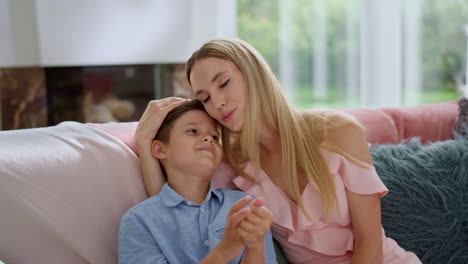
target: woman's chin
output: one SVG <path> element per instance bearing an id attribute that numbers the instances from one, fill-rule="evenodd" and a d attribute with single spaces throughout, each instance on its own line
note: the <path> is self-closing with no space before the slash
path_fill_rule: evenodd
<path id="1" fill-rule="evenodd" d="M 231 123 L 229 124 L 225 124 L 224 126 L 229 129 L 230 132 L 235 133 L 240 133 L 242 129 L 242 124 Z"/>

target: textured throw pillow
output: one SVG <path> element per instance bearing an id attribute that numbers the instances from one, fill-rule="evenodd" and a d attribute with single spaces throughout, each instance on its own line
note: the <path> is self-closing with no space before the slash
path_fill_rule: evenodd
<path id="1" fill-rule="evenodd" d="M 467 139 L 468 139 L 468 98 L 464 97 L 461 97 L 458 102 L 459 110 L 459 114 L 457 119 L 455 123 L 454 133 Z"/>
<path id="2" fill-rule="evenodd" d="M 371 148 L 374 164 L 379 175 L 390 191 L 381 201 L 382 213 L 382 224 L 388 237 L 395 239 L 402 248 L 416 253 L 423 263 L 468 263 L 468 140 L 461 138 L 422 145 L 418 138 L 403 142 L 397 145 L 378 145 Z"/>

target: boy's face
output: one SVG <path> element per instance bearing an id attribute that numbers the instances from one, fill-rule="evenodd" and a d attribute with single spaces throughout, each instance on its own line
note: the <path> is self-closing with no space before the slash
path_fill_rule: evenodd
<path id="1" fill-rule="evenodd" d="M 210 178 L 219 165 L 222 157 L 222 149 L 219 143 L 219 135 L 217 129 L 217 125 L 216 121 L 203 111 L 199 110 L 192 110 L 185 113 L 173 122 L 173 126 L 170 132 L 169 141 L 167 144 L 161 143 L 161 151 L 157 157 L 166 164 L 164 164 L 167 171 L 174 170 L 180 172 L 195 173 L 199 175 L 205 175 Z"/>

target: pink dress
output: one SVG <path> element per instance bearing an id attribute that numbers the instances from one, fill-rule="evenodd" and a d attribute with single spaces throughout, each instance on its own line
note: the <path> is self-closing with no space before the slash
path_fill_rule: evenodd
<path id="1" fill-rule="evenodd" d="M 351 263 L 352 252 L 354 247 L 354 238 L 346 191 L 346 189 L 352 192 L 365 195 L 377 193 L 382 197 L 389 191 L 380 179 L 373 166 L 369 169 L 361 167 L 351 162 L 340 154 L 321 148 L 322 153 L 334 178 L 338 201 L 338 206 L 325 221 L 319 193 L 311 184 L 307 185 L 302 194 L 302 198 L 308 213 L 314 220 L 310 221 L 294 202 L 278 187 L 274 184 L 263 170 L 258 174 L 254 174 L 253 164 L 247 164 L 244 171 L 257 178 L 261 185 L 255 184 L 235 174 L 227 164 L 222 164 L 215 176 L 214 180 L 218 188 L 237 188 L 257 197 L 263 197 L 265 205 L 273 212 L 272 232 L 274 237 L 280 244 L 289 263 Z M 382 228 L 383 238 L 383 252 L 384 258 L 383 263 L 421 263 L 415 254 L 404 250 L 392 239 L 386 237 Z M 369 164 L 361 162 L 369 168 Z"/>

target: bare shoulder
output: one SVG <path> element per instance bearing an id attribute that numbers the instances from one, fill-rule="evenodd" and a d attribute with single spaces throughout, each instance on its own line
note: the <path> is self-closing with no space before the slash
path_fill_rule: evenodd
<path id="1" fill-rule="evenodd" d="M 362 128 L 354 117 L 342 111 L 326 109 L 326 110 L 315 109 L 311 111 L 304 111 L 302 115 L 304 119 L 308 124 L 310 129 L 309 133 L 316 133 L 315 129 L 317 128 L 324 133 L 322 140 L 328 141 L 343 151 L 355 158 L 364 162 L 372 164 L 372 160 L 364 129 Z"/>
<path id="2" fill-rule="evenodd" d="M 348 124 L 339 126 L 328 129 L 326 139 L 330 141 L 342 150 L 353 157 L 364 162 L 372 164 L 372 160 L 368 144 L 366 137 L 365 132 L 362 128 L 356 125 L 352 124 Z"/>

